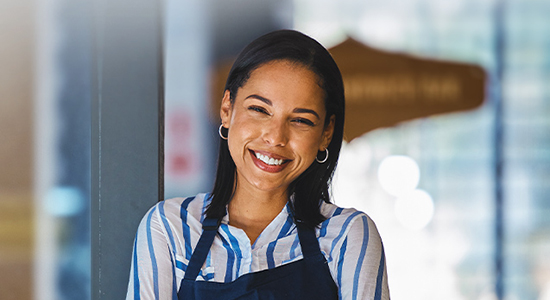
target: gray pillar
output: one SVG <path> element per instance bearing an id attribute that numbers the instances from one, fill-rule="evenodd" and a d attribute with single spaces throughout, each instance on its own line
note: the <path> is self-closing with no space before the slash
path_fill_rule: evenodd
<path id="1" fill-rule="evenodd" d="M 162 29 L 161 2 L 144 0 L 95 0 L 94 5 L 94 47 L 92 67 L 92 128 L 91 191 L 92 299 L 124 299 L 129 275 L 133 240 L 140 220 L 147 210 L 163 196 L 162 156 L 163 146 Z"/>

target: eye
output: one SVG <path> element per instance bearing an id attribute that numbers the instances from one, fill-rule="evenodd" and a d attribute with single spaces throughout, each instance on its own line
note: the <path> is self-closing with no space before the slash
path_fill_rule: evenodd
<path id="1" fill-rule="evenodd" d="M 248 109 L 249 110 L 265 114 L 269 114 L 265 108 L 258 106 L 249 106 Z"/>
<path id="2" fill-rule="evenodd" d="M 299 124 L 309 125 L 307 126 L 312 126 L 316 125 L 310 120 L 305 118 L 297 118 L 292 121 Z"/>

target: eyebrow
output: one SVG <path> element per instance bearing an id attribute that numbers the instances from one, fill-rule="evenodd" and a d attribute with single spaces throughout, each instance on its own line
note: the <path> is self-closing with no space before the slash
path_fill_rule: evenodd
<path id="1" fill-rule="evenodd" d="M 308 113 L 312 114 L 318 118 L 316 119 L 320 119 L 320 118 L 317 112 L 314 111 L 314 110 L 302 108 L 295 108 L 293 111 L 293 112 L 298 113 Z"/>
<path id="2" fill-rule="evenodd" d="M 308 113 L 313 115 L 320 119 L 320 118 L 319 114 L 315 111 L 311 109 L 301 108 L 296 108 L 292 111 L 295 113 Z M 272 106 L 272 101 L 264 97 L 260 96 L 256 94 L 252 94 L 248 96 L 244 99 L 248 99 L 253 98 L 261 101 L 270 106 Z"/>
<path id="3" fill-rule="evenodd" d="M 245 100 L 251 98 L 253 98 L 261 101 L 268 105 L 272 106 L 272 101 L 264 97 L 260 96 L 256 94 L 251 94 L 245 98 Z"/>

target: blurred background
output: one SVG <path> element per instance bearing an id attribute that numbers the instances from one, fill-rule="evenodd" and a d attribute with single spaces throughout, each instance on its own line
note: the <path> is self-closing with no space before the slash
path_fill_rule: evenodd
<path id="1" fill-rule="evenodd" d="M 313 37 L 330 49 L 350 37 L 375 49 L 422 58 L 480 65 L 487 75 L 484 103 L 472 110 L 435 115 L 372 130 L 344 144 L 332 191 L 337 204 L 365 211 L 374 219 L 385 244 L 390 291 L 393 300 L 411 299 L 550 300 L 550 82 L 550 0 L 468 0 L 452 1 L 430 0 L 285 0 L 265 1 L 243 0 L 167 0 L 163 1 L 165 110 L 165 197 L 191 195 L 210 190 L 215 166 L 218 124 L 216 101 L 223 93 L 211 84 L 222 66 L 235 57 L 243 46 L 260 34 L 279 28 L 295 28 Z M 0 299 L 88 299 L 90 294 L 90 152 L 91 54 L 93 50 L 91 0 L 0 0 Z"/>

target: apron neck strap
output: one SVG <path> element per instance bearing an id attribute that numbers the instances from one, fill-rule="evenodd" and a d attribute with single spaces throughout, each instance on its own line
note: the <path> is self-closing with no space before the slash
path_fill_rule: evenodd
<path id="1" fill-rule="evenodd" d="M 189 279 L 194 281 L 198 275 L 203 264 L 208 254 L 214 239 L 217 233 L 218 228 L 220 224 L 218 219 L 206 218 L 203 222 L 202 229 L 203 227 L 203 232 L 200 238 L 187 267 L 185 271 L 185 279 Z"/>
<path id="2" fill-rule="evenodd" d="M 304 258 L 310 258 L 316 256 L 321 253 L 318 241 L 316 237 L 315 230 L 310 228 L 298 221 L 296 224 L 301 247 Z"/>

